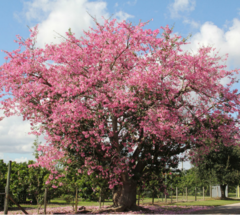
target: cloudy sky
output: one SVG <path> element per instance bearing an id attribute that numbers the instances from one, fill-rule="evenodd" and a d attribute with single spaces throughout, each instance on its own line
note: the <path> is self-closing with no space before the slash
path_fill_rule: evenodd
<path id="1" fill-rule="evenodd" d="M 130 21 L 136 25 L 141 21 L 153 20 L 143 28 L 158 29 L 162 26 L 164 27 L 168 24 L 170 28 L 174 25 L 173 34 L 181 35 L 183 37 L 187 37 L 191 32 L 192 36 L 188 41 L 190 44 L 181 47 L 184 52 L 189 51 L 196 54 L 199 47 L 210 45 L 216 48 L 215 54 L 219 50 L 218 56 L 223 56 L 227 53 L 230 54 L 226 63 L 227 67 L 226 70 L 232 70 L 240 67 L 240 54 L 240 1 L 236 0 L 227 1 L 225 0 L 203 0 L 199 1 L 191 0 L 167 0 L 163 1 L 155 0 L 148 1 L 144 0 L 71 0 L 20 0 L 18 1 L 0 1 L 0 15 L 1 19 L 0 24 L 1 29 L 0 38 L 0 49 L 10 51 L 17 49 L 18 45 L 14 42 L 16 35 L 20 35 L 25 39 L 30 36 L 28 27 L 32 27 L 39 23 L 39 34 L 37 40 L 37 47 L 44 47 L 46 44 L 62 42 L 57 33 L 64 35 L 70 27 L 77 37 L 81 36 L 83 30 L 88 30 L 89 27 L 94 27 L 94 23 L 89 15 L 96 17 L 100 22 L 103 15 L 106 19 L 111 16 L 119 21 L 126 20 Z M 0 158 L 6 163 L 10 160 L 20 162 L 31 160 L 35 160 L 32 147 L 36 136 L 27 134 L 30 132 L 30 123 L 17 116 L 12 116 L 1 121 L 0 126 Z M 4 63 L 5 52 L 0 52 L 0 66 Z M 44 137 L 40 136 L 39 140 L 43 143 L 45 142 Z M 189 163 L 184 163 L 184 168 L 190 168 Z M 233 86 L 240 90 L 240 85 Z"/>

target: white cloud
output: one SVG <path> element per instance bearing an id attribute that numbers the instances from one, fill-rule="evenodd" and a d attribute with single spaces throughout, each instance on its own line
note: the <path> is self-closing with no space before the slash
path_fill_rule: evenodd
<path id="1" fill-rule="evenodd" d="M 198 53 L 198 49 L 203 46 L 210 46 L 217 49 L 213 52 L 212 50 L 208 55 L 212 57 L 219 51 L 217 55 L 225 59 L 225 55 L 228 53 L 229 55 L 227 61 L 219 61 L 219 64 L 228 66 L 224 70 L 232 70 L 231 67 L 238 68 L 240 67 L 240 61 L 239 63 L 240 53 L 240 21 L 235 18 L 231 27 L 229 27 L 228 31 L 224 32 L 222 29 L 215 25 L 211 22 L 206 22 L 201 26 L 200 31 L 192 36 L 187 42 L 190 42 L 190 44 L 182 45 L 181 48 L 184 52 L 188 51 L 194 55 Z M 226 79 L 222 81 L 222 84 L 226 84 L 227 80 Z"/>
<path id="2" fill-rule="evenodd" d="M 1 121 L 0 122 L 0 140 L 1 138 L 0 146 L 0 150 L 2 154 L 0 154 L 0 159 L 6 153 L 19 153 L 23 154 L 28 153 L 33 153 L 34 149 L 32 148 L 34 140 L 36 139 L 36 135 L 29 135 L 28 132 L 31 132 L 30 126 L 30 122 L 28 121 L 23 121 L 23 120 L 22 116 L 9 116 L 11 117 L 6 117 Z M 44 136 L 45 135 L 41 135 L 40 137 L 39 135 L 39 142 L 45 143 Z M 4 116 L 3 110 L 0 110 L 0 116 Z"/>
<path id="3" fill-rule="evenodd" d="M 133 18 L 134 16 L 128 14 L 122 11 L 120 11 L 116 13 L 113 17 L 117 19 L 118 19 L 119 23 L 120 22 L 129 18 Z"/>
<path id="4" fill-rule="evenodd" d="M 128 1 L 127 4 L 131 6 L 135 5 L 137 2 L 137 0 L 133 0 L 135 1 Z"/>
<path id="5" fill-rule="evenodd" d="M 183 23 L 185 23 L 189 24 L 194 28 L 199 28 L 200 27 L 200 23 L 195 22 L 197 21 L 186 19 L 188 18 L 184 18 Z"/>
<path id="6" fill-rule="evenodd" d="M 115 7 L 118 7 L 118 3 L 115 3 Z"/>
<path id="7" fill-rule="evenodd" d="M 35 19 L 39 21 L 45 18 L 46 18 L 46 13 L 51 11 L 51 9 L 54 5 L 55 2 L 54 1 L 42 0 L 37 0 L 39 1 L 28 2 L 24 2 L 24 8 L 27 10 L 25 14 L 26 18 L 29 20 Z M 41 10 L 38 9 L 41 8 Z"/>
<path id="8" fill-rule="evenodd" d="M 110 16 L 107 10 L 107 3 L 103 1 L 90 2 L 87 0 L 73 0 L 69 1 L 63 0 L 35 0 L 32 2 L 25 2 L 24 15 L 29 21 L 36 20 L 39 24 L 38 28 L 39 32 L 37 39 L 37 46 L 43 48 L 44 48 L 45 44 L 55 43 L 59 43 L 64 40 L 57 33 L 65 37 L 67 37 L 65 33 L 70 28 L 77 38 L 83 35 L 83 30 L 87 30 L 91 27 L 95 26 L 93 19 L 88 15 L 90 14 L 97 19 L 99 23 L 103 23 L 104 21 L 101 17 L 109 18 Z M 134 17 L 124 12 L 120 11 L 116 13 L 115 17 L 119 21 Z"/>
<path id="9" fill-rule="evenodd" d="M 170 11 L 171 17 L 172 18 L 178 18 L 179 16 L 178 12 L 181 11 L 181 12 L 192 11 L 195 9 L 196 1 L 194 0 L 174 0 L 174 3 L 169 5 L 169 7 L 168 7 Z"/>
<path id="10" fill-rule="evenodd" d="M 20 158 L 16 158 L 14 161 L 18 162 L 16 163 L 21 163 L 25 162 L 28 163 L 28 158 L 24 157 L 26 158 L 22 157 Z"/>

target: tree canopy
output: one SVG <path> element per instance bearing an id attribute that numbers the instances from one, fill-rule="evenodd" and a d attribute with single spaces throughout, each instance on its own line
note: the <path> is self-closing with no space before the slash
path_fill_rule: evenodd
<path id="1" fill-rule="evenodd" d="M 84 33 L 85 37 L 78 39 L 70 32 L 66 32 L 67 37 L 65 41 L 60 44 L 46 45 L 44 49 L 36 48 L 37 26 L 31 31 L 31 37 L 24 41 L 18 35 L 20 48 L 12 52 L 5 52 L 11 60 L 0 67 L 1 89 L 5 89 L 7 95 L 10 91 L 13 97 L 0 102 L 6 117 L 16 114 L 22 114 L 24 120 L 30 120 L 32 126 L 38 123 L 42 124 L 39 130 L 31 133 L 39 135 L 46 132 L 47 141 L 45 146 L 39 145 L 38 150 L 44 152 L 33 166 L 41 165 L 51 170 L 50 181 L 62 176 L 55 168 L 57 161 L 61 160 L 67 163 L 78 162 L 78 170 L 79 174 L 87 168 L 89 175 L 95 173 L 109 181 L 109 188 L 120 185 L 118 204 L 125 208 L 133 208 L 136 203 L 136 182 L 148 171 L 158 171 L 159 166 L 175 167 L 178 163 L 177 155 L 189 149 L 202 147 L 209 148 L 205 140 L 213 137 L 216 132 L 220 133 L 228 146 L 234 145 L 239 138 L 239 129 L 233 121 L 228 124 L 221 124 L 214 130 L 204 124 L 206 118 L 210 115 L 215 120 L 220 114 L 225 120 L 232 117 L 226 113 L 234 112 L 239 113 L 239 97 L 236 90 L 231 92 L 230 87 L 235 83 L 236 79 L 232 77 L 238 70 L 226 71 L 222 69 L 227 66 L 216 64 L 221 58 L 207 56 L 212 47 L 200 47 L 198 54 L 193 56 L 189 53 L 181 54 L 180 45 L 186 44 L 185 40 L 179 42 L 180 36 L 169 37 L 172 32 L 166 25 L 162 34 L 163 38 L 158 37 L 160 30 L 142 29 L 148 23 L 140 23 L 136 26 L 124 21 L 118 23 L 114 20 L 106 20 L 102 26 L 95 20 L 96 28 Z M 228 77 L 231 81 L 226 88 L 220 84 L 221 79 Z M 55 62 L 46 66 L 48 60 Z M 26 49 L 21 53 L 21 45 Z M 213 141 L 210 145 L 219 144 Z M 219 110 L 225 110 L 224 114 Z M 0 96 L 6 95 L 2 92 Z"/>

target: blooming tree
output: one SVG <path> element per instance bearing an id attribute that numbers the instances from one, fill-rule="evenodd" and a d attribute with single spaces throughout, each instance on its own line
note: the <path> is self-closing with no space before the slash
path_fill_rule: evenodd
<path id="1" fill-rule="evenodd" d="M 202 122 L 207 126 L 216 132 L 214 132 L 213 138 L 204 140 L 210 149 L 207 153 L 203 153 L 204 149 L 200 147 L 196 150 L 192 150 L 188 153 L 192 164 L 196 165 L 197 172 L 200 178 L 205 179 L 209 179 L 209 172 L 211 176 L 211 179 L 213 175 L 215 179 L 220 186 L 221 194 L 221 199 L 226 199 L 225 192 L 226 186 L 235 185 L 239 183 L 239 178 L 238 171 L 240 171 L 240 146 L 239 142 L 231 146 L 226 143 L 223 135 L 218 131 L 218 127 L 222 127 L 224 125 L 229 125 L 234 122 L 234 119 L 230 118 L 229 119 L 219 116 L 216 118 L 212 118 L 209 116 Z M 229 130 L 229 137 L 230 135 L 234 136 L 237 131 L 235 130 Z M 215 145 L 210 143 L 215 142 Z"/>
<path id="2" fill-rule="evenodd" d="M 239 98 L 235 89 L 232 93 L 230 87 L 235 83 L 236 79 L 232 77 L 239 70 L 227 71 L 223 70 L 227 66 L 217 64 L 219 57 L 208 57 L 211 47 L 200 47 L 198 54 L 193 56 L 188 53 L 181 54 L 180 45 L 186 44 L 185 40 L 179 41 L 181 37 L 176 35 L 169 37 L 172 31 L 167 25 L 162 34 L 163 38 L 158 37 L 160 30 L 142 29 L 147 23 L 140 23 L 136 27 L 125 21 L 118 23 L 114 20 L 106 20 L 102 26 L 95 19 L 96 29 L 90 28 L 89 32 L 84 32 L 85 36 L 78 39 L 68 31 L 66 40 L 60 44 L 46 45 L 44 49 L 34 48 L 37 36 L 37 25 L 31 32 L 31 37 L 25 40 L 18 36 L 20 48 L 12 52 L 5 51 L 9 60 L 0 67 L 0 86 L 2 90 L 1 97 L 9 94 L 13 96 L 1 102 L 6 117 L 16 114 L 22 114 L 24 120 L 31 120 L 31 126 L 41 123 L 40 130 L 30 132 L 37 135 L 44 133 L 47 141 L 44 146 L 40 145 L 38 150 L 43 152 L 35 166 L 40 165 L 49 169 L 52 173 L 49 177 L 49 181 L 56 181 L 54 188 L 58 186 L 56 179 L 63 176 L 54 168 L 59 160 L 64 160 L 69 164 L 74 161 L 69 158 L 69 149 L 74 150 L 75 156 L 82 164 L 77 167 L 80 174 L 87 167 L 89 175 L 95 172 L 103 178 L 107 178 L 111 189 L 115 186 L 119 186 L 117 202 L 122 209 L 136 209 L 136 182 L 147 171 L 153 171 L 163 162 L 167 162 L 172 165 L 177 165 L 178 161 L 176 155 L 191 148 L 204 146 L 203 138 L 211 138 L 214 131 L 205 126 L 202 122 L 209 113 L 215 119 L 220 113 L 220 108 L 229 112 L 239 112 Z M 237 126 L 233 123 L 217 128 L 229 145 L 234 145 L 239 136 L 237 132 L 234 137 L 229 135 L 229 130 L 238 130 Z M 227 88 L 220 84 L 221 79 L 226 77 L 231 78 Z M 53 61 L 54 64 L 46 65 L 46 61 Z M 23 45 L 25 50 L 20 52 Z M 224 117 L 229 117 L 226 113 Z"/>

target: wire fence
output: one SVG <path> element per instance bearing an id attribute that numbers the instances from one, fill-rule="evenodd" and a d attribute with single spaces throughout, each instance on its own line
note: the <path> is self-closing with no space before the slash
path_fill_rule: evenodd
<path id="1" fill-rule="evenodd" d="M 150 190 L 144 190 L 144 193 L 143 191 L 141 196 L 140 194 L 140 203 L 152 203 L 156 202 L 165 203 L 172 203 L 186 201 L 200 201 L 209 199 L 210 197 L 209 193 L 206 192 L 206 187 L 205 189 L 203 188 L 197 187 L 193 190 L 194 189 L 188 190 L 188 188 L 187 187 L 183 188 L 175 187 L 177 188 L 167 191 L 168 195 L 163 192 L 156 193 L 154 194 L 154 198 L 150 196 L 152 196 L 152 191 Z M 138 199 L 139 197 L 139 196 L 137 197 Z"/>
<path id="2" fill-rule="evenodd" d="M 208 185 L 208 187 L 176 187 L 170 190 L 167 190 L 167 195 L 162 192 L 154 192 L 154 196 L 151 190 L 144 189 L 141 193 L 136 195 L 136 204 L 141 204 L 139 205 L 146 204 L 167 204 L 179 202 L 202 201 L 211 199 L 211 194 L 210 190 Z M 23 194 L 11 193 L 12 197 L 20 204 L 35 204 L 38 202 L 30 202 L 32 196 L 27 193 Z M 65 200 L 61 195 L 56 199 L 52 199 L 50 196 L 50 192 L 47 192 L 46 200 L 49 205 L 50 201 L 47 200 L 51 200 L 51 204 L 57 203 L 59 199 L 62 204 Z M 111 204 L 112 200 L 112 195 L 109 196 L 103 195 L 100 202 L 104 202 L 107 204 Z M 3 209 L 4 203 L 4 199 L 5 195 L 0 195 L 0 210 Z M 79 196 L 79 190 L 76 188 L 78 190 L 77 194 L 78 198 L 78 203 L 89 201 Z M 237 198 L 237 193 L 226 193 L 228 197 L 233 198 Z M 76 194 L 72 193 L 71 203 L 76 201 Z M 94 200 L 91 200 L 95 205 L 99 203 L 99 198 L 95 198 Z M 6 190 L 0 189 L 0 193 L 5 193 Z M 213 185 L 212 191 L 215 189 Z"/>

